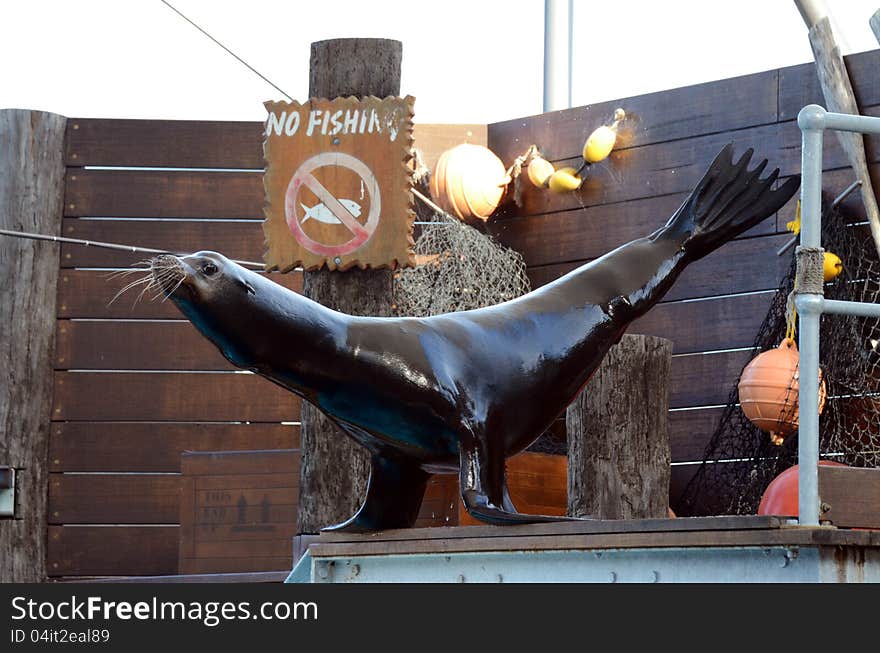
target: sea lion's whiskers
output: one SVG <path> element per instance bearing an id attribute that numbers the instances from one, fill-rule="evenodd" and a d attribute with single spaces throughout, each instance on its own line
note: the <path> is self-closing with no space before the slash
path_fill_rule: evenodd
<path id="1" fill-rule="evenodd" d="M 171 268 L 162 268 L 152 271 L 150 282 L 142 291 L 138 299 L 142 297 L 145 292 L 155 290 L 155 294 L 151 297 L 151 301 L 154 301 L 164 294 L 167 298 L 167 282 L 171 281 L 175 275 L 175 271 Z"/>
<path id="2" fill-rule="evenodd" d="M 176 270 L 172 268 L 162 268 L 157 270 L 153 270 L 152 276 L 155 281 L 160 282 L 167 281 L 173 278 L 178 275 Z"/>
<path id="3" fill-rule="evenodd" d="M 153 297 L 153 301 L 157 300 L 161 303 L 168 300 L 169 297 L 174 294 L 174 291 L 178 289 L 183 282 L 183 278 L 177 282 L 173 288 L 167 292 L 163 290 Z M 161 297 L 162 299 L 158 298 Z"/>
<path id="4" fill-rule="evenodd" d="M 129 290 L 141 284 L 149 284 L 151 279 L 149 275 L 145 275 L 145 276 L 135 280 L 127 284 L 120 289 L 108 303 L 108 306 L 115 302 L 120 296 Z"/>
<path id="5" fill-rule="evenodd" d="M 165 294 L 161 301 L 163 302 L 167 300 L 180 286 L 184 281 L 186 276 L 182 276 L 177 282 L 173 288 Z"/>
<path id="6" fill-rule="evenodd" d="M 144 272 L 149 271 L 148 268 L 129 268 L 131 269 L 115 270 L 106 274 L 106 278 L 109 280 L 126 277 L 139 272 Z"/>
<path id="7" fill-rule="evenodd" d="M 182 269 L 172 268 L 163 268 L 165 269 L 153 270 L 153 277 L 158 283 L 165 284 L 170 281 L 184 278 L 185 276 Z"/>
<path id="8" fill-rule="evenodd" d="M 167 286 L 168 282 L 172 281 L 174 275 L 167 270 L 163 270 L 156 274 L 148 288 L 156 291 L 151 298 L 151 301 L 155 301 L 164 296 L 162 300 L 167 299 L 168 295 L 173 292 L 176 288 L 169 290 Z M 182 278 L 178 283 L 182 282 Z"/>
<path id="9" fill-rule="evenodd" d="M 116 278 L 128 276 L 135 273 L 149 271 L 150 267 L 150 260 L 144 259 L 133 264 L 128 269 L 114 270 L 106 275 L 107 279 L 116 279 Z"/>
<path id="10" fill-rule="evenodd" d="M 144 264 L 150 267 L 135 267 L 130 269 L 115 271 L 107 277 L 112 278 L 118 278 L 127 276 L 140 271 L 145 275 L 128 283 L 119 290 L 110 301 L 108 305 L 112 304 L 123 294 L 139 285 L 144 286 L 133 302 L 132 307 L 143 298 L 146 292 L 156 288 L 162 288 L 165 282 L 170 281 L 175 275 L 177 269 L 183 270 L 177 266 L 163 266 L 158 268 L 149 261 L 139 261 L 136 265 Z"/>
<path id="11" fill-rule="evenodd" d="M 181 268 L 175 266 L 170 268 L 166 268 L 157 273 L 157 286 L 161 289 L 153 298 L 154 301 L 161 296 L 161 302 L 166 301 L 182 284 L 185 280 L 186 276 Z M 169 282 L 174 283 L 172 288 Z"/>
<path id="12" fill-rule="evenodd" d="M 170 256 L 160 256 L 153 258 L 150 262 L 153 282 L 152 287 L 160 290 L 151 298 L 154 301 L 162 297 L 161 301 L 165 301 L 169 296 L 177 290 L 186 278 L 186 274 L 184 268 L 178 259 Z"/>
<path id="13" fill-rule="evenodd" d="M 157 283 L 155 279 L 151 278 L 148 284 L 146 284 L 137 297 L 134 303 L 136 303 L 142 299 L 146 292 L 156 288 L 160 288 L 160 294 L 161 292 L 161 287 L 159 283 Z M 151 298 L 151 301 L 155 301 L 159 294 Z"/>

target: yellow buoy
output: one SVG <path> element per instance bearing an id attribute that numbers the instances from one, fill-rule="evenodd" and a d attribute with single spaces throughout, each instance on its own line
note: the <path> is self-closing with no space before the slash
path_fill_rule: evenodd
<path id="1" fill-rule="evenodd" d="M 604 125 L 596 129 L 592 133 L 588 138 L 584 146 L 582 155 L 585 160 L 591 163 L 597 163 L 608 157 L 615 144 L 617 136 L 616 130 Z"/>
<path id="2" fill-rule="evenodd" d="M 622 108 L 615 109 L 613 124 L 609 125 L 603 125 L 594 130 L 587 139 L 584 145 L 582 156 L 585 161 L 590 164 L 597 163 L 608 157 L 616 143 L 619 123 L 627 116 Z"/>
<path id="3" fill-rule="evenodd" d="M 841 260 L 838 256 L 831 252 L 824 252 L 823 271 L 824 282 L 829 282 L 835 279 L 843 271 L 843 265 Z"/>
<path id="4" fill-rule="evenodd" d="M 551 191 L 559 193 L 567 192 L 577 190 L 582 185 L 582 179 L 576 173 L 576 169 L 571 167 L 565 167 L 554 172 L 550 177 L 548 182 L 548 186 Z"/>
<path id="5" fill-rule="evenodd" d="M 555 171 L 552 163 L 539 156 L 534 156 L 529 163 L 527 170 L 530 181 L 537 187 L 545 187 L 551 176 Z"/>

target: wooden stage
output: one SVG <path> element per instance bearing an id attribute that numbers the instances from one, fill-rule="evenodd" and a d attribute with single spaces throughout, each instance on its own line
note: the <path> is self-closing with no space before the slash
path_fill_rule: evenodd
<path id="1" fill-rule="evenodd" d="M 728 516 L 672 519 L 579 521 L 505 527 L 483 526 L 409 529 L 366 534 L 322 534 L 308 542 L 308 552 L 298 560 L 287 582 L 801 582 L 880 582 L 880 530 L 841 529 L 829 526 L 803 527 L 780 517 Z"/>

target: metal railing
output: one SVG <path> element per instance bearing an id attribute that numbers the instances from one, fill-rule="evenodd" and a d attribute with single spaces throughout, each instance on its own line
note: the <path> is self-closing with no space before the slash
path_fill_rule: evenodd
<path id="1" fill-rule="evenodd" d="M 800 292 L 796 295 L 795 304 L 800 316 L 799 349 L 800 355 L 799 402 L 799 476 L 798 499 L 800 525 L 815 526 L 819 524 L 818 468 L 819 454 L 819 385 L 820 319 L 823 313 L 844 314 L 880 318 L 880 304 L 846 301 L 826 300 L 823 293 Z M 798 113 L 798 124 L 802 132 L 802 184 L 801 188 L 802 214 L 800 245 L 806 248 L 821 248 L 821 208 L 823 137 L 826 129 L 852 132 L 880 134 L 880 118 L 827 112 L 822 106 L 808 104 Z"/>

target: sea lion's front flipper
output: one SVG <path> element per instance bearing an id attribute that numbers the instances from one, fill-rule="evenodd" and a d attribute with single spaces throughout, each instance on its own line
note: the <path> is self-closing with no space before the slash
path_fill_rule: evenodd
<path id="1" fill-rule="evenodd" d="M 416 520 L 430 475 L 414 463 L 380 455 L 373 455 L 371 462 L 371 471 L 365 500 L 356 514 L 345 522 L 321 530 L 325 531 L 350 532 L 363 532 L 412 527 Z"/>
<path id="2" fill-rule="evenodd" d="M 503 456 L 498 458 L 500 465 L 493 468 L 490 461 L 483 460 L 476 447 L 472 448 L 462 445 L 460 452 L 460 488 L 462 500 L 469 514 L 476 519 L 491 524 L 503 525 L 566 521 L 577 521 L 577 518 L 563 516 L 531 515 L 517 512 L 509 496 L 506 481 Z"/>

